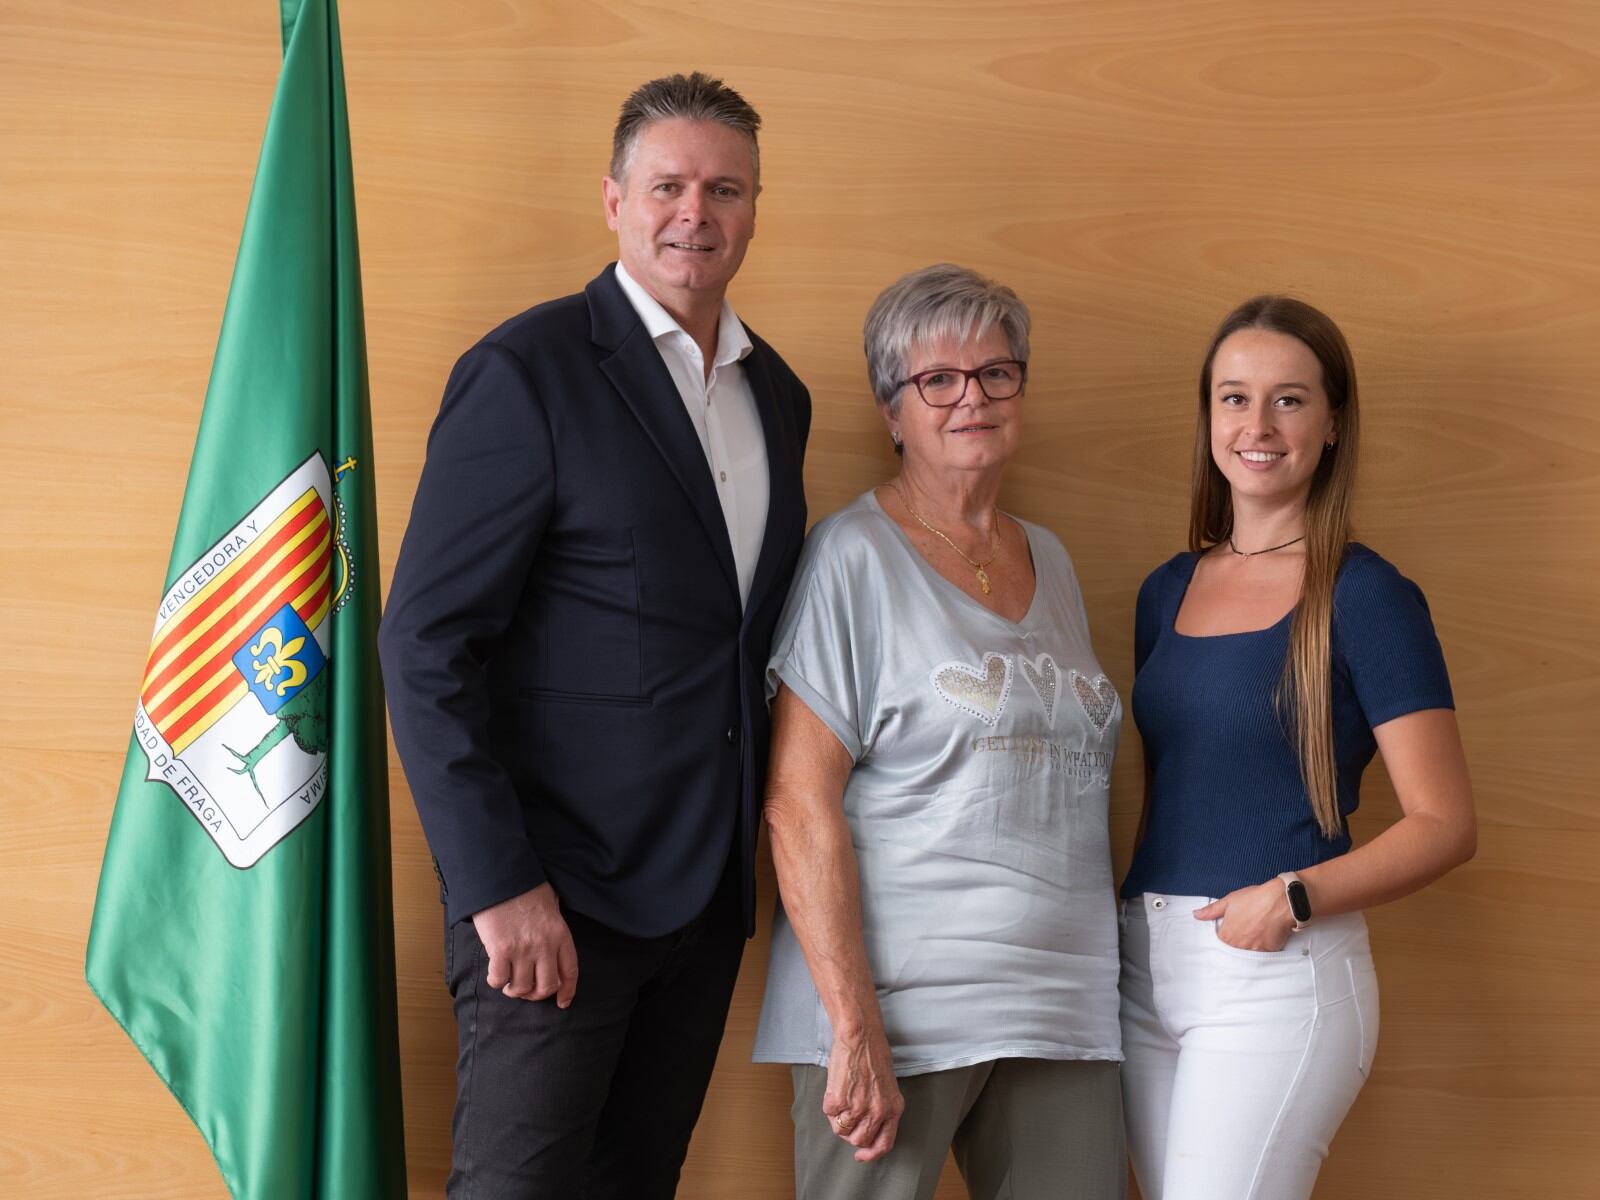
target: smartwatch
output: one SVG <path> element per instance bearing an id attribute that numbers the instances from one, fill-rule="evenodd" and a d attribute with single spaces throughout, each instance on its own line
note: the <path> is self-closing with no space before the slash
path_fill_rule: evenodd
<path id="1" fill-rule="evenodd" d="M 1286 895 L 1294 922 L 1293 931 L 1298 933 L 1308 925 L 1313 915 L 1306 886 L 1294 871 L 1281 873 L 1278 877 L 1283 883 Z"/>

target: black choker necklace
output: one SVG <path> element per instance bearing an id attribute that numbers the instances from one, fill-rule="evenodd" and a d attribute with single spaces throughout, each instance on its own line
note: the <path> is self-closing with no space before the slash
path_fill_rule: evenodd
<path id="1" fill-rule="evenodd" d="M 1305 535 L 1301 535 L 1282 544 L 1256 551 L 1246 552 L 1236 548 L 1231 533 L 1226 541 L 1230 551 L 1236 555 L 1247 558 L 1276 551 L 1286 548 L 1304 540 Z"/>

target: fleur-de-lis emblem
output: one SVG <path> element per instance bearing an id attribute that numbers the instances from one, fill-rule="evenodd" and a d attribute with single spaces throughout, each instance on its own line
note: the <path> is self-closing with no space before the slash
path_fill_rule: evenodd
<path id="1" fill-rule="evenodd" d="M 257 672 L 255 682 L 282 697 L 291 689 L 303 684 L 308 676 L 307 668 L 295 658 L 304 647 L 304 637 L 297 636 L 284 643 L 282 632 L 273 625 L 263 631 L 259 641 L 250 647 L 251 656 L 261 655 L 266 649 L 266 659 L 252 658 L 252 664 Z M 285 677 L 272 688 L 281 671 Z"/>

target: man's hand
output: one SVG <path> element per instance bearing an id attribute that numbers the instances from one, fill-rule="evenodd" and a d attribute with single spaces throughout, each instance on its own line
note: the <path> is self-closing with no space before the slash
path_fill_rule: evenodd
<path id="1" fill-rule="evenodd" d="M 547 882 L 531 890 L 476 913 L 470 918 L 489 955 L 486 983 L 509 997 L 539 1001 L 554 995 L 558 1008 L 570 1007 L 577 987 L 578 967 L 575 946 L 552 886 Z"/>

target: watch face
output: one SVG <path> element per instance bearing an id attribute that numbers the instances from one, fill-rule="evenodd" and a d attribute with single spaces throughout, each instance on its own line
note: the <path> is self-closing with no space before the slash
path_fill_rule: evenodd
<path id="1" fill-rule="evenodd" d="M 1306 887 L 1302 882 L 1296 880 L 1286 883 L 1286 890 L 1292 913 L 1296 922 L 1304 922 L 1309 920 L 1312 914 Z"/>

